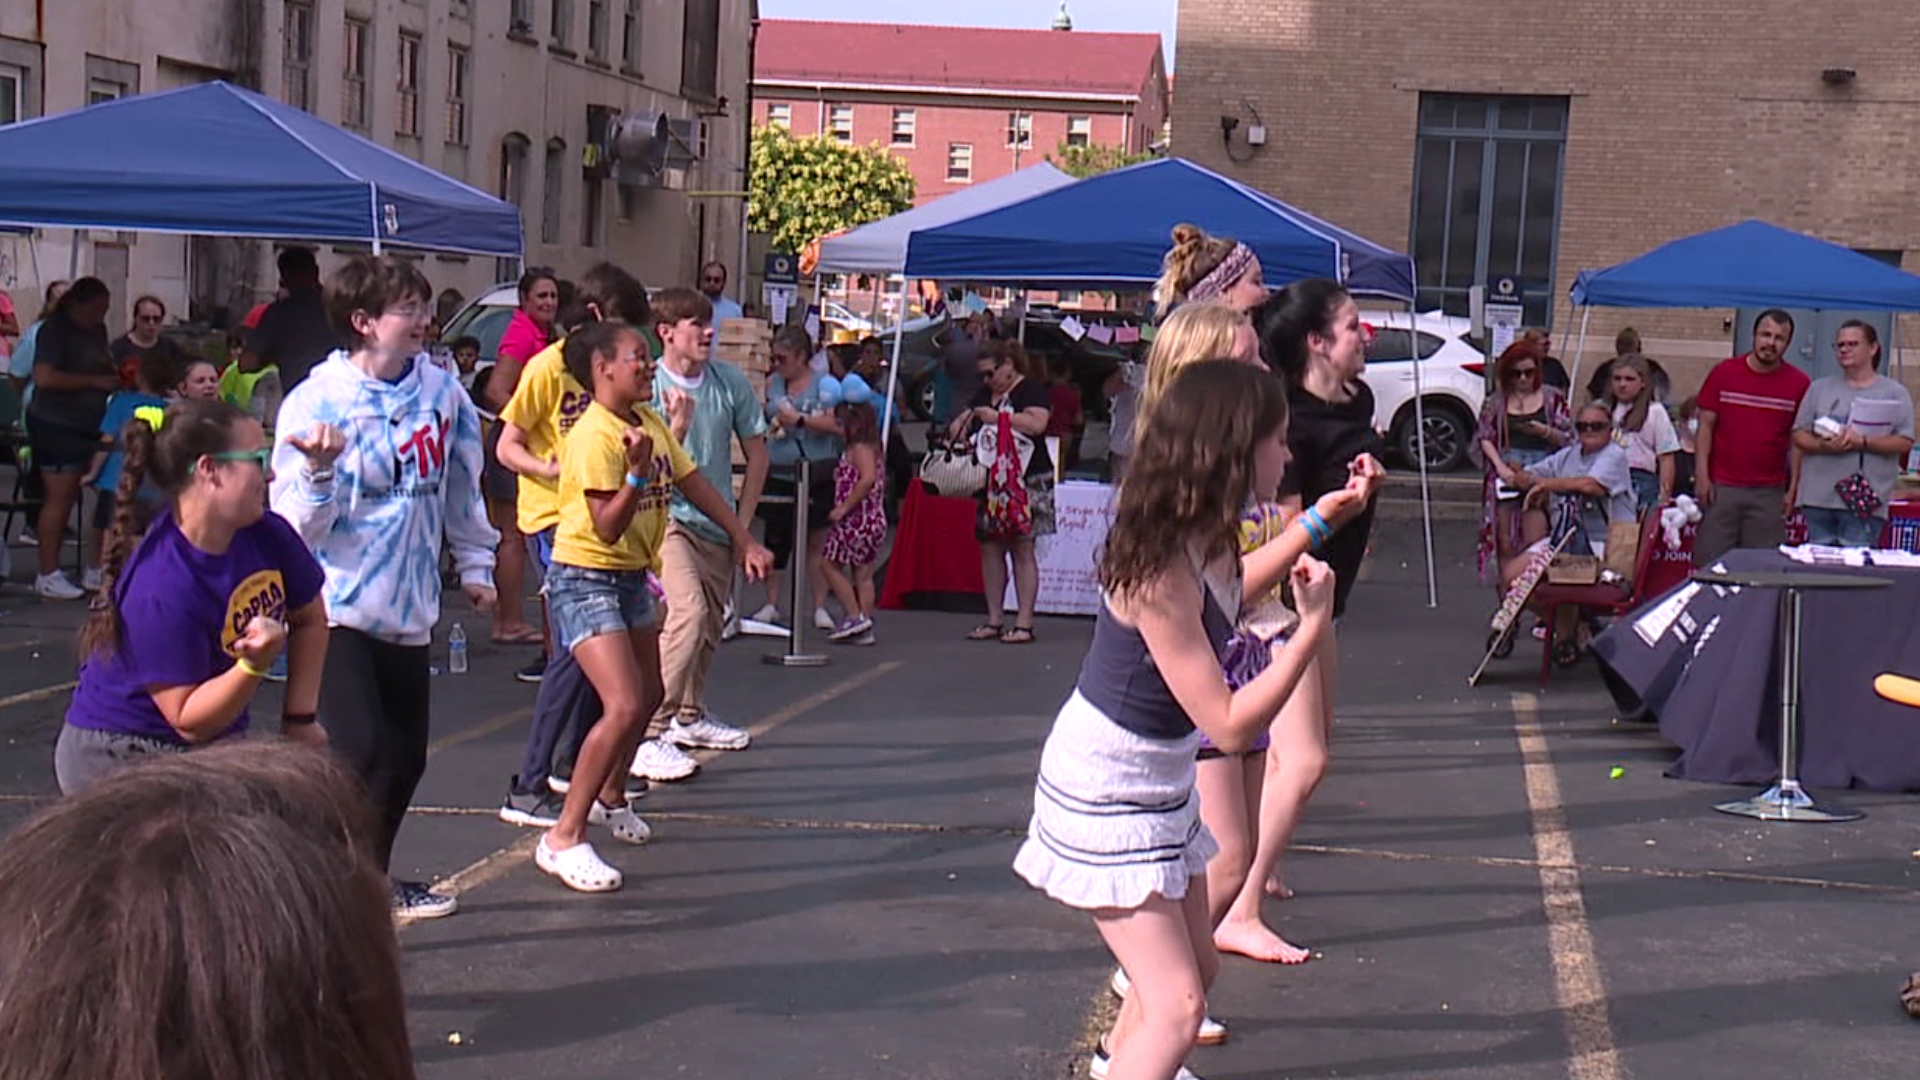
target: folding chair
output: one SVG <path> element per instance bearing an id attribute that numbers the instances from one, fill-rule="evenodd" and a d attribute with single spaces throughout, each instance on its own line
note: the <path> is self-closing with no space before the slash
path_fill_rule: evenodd
<path id="1" fill-rule="evenodd" d="M 1613 584 L 1571 585 L 1543 583 L 1534 591 L 1532 603 L 1541 611 L 1548 634 L 1543 646 L 1540 673 L 1540 687 L 1544 690 L 1548 683 L 1552 666 L 1557 661 L 1569 666 L 1579 658 L 1578 641 L 1555 643 L 1552 633 L 1559 608 L 1572 605 L 1587 613 L 1619 616 L 1635 609 L 1652 596 L 1643 589 L 1660 529 L 1659 514 L 1662 507 L 1656 506 L 1645 513 L 1641 522 L 1639 548 L 1636 554 L 1632 577 L 1625 588 Z"/>

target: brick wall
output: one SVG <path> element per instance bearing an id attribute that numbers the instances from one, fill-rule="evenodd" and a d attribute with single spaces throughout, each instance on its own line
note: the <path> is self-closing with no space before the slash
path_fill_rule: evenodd
<path id="1" fill-rule="evenodd" d="M 1178 28 L 1178 91 L 1173 108 L 1173 150 L 1391 246 L 1409 245 L 1416 115 L 1420 91 L 1568 96 L 1570 109 L 1554 286 L 1559 351 L 1570 357 L 1574 330 L 1564 306 L 1574 273 L 1632 258 L 1667 240 L 1754 216 L 1857 248 L 1904 251 L 1909 271 L 1920 267 L 1920 97 L 1920 4 L 1891 0 L 1700 0 L 1679 6 L 1659 0 L 1479 0 L 1375 0 L 1363 13 L 1335 0 L 1182 0 Z M 1592 316 L 1594 347 L 1605 349 L 1619 326 L 1633 324 L 1691 390 L 1711 357 L 1726 354 L 1725 312 L 1600 310 Z M 1244 163 L 1230 161 L 1220 138 L 1221 114 L 1253 122 L 1249 104 L 1268 125 L 1269 144 Z M 1859 78 L 1848 88 L 1829 88 L 1819 77 L 1825 68 L 1854 68 Z M 1900 339 L 1920 343 L 1920 320 L 1901 319 Z M 1249 150 L 1236 138 L 1234 155 L 1246 159 Z"/>

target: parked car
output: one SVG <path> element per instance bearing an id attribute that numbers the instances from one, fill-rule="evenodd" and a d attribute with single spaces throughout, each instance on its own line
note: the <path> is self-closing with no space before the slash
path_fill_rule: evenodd
<path id="1" fill-rule="evenodd" d="M 1448 471 L 1464 467 L 1485 395 L 1485 361 L 1481 347 L 1472 340 L 1469 320 L 1435 313 L 1413 315 L 1403 312 L 1362 312 L 1362 319 L 1374 334 L 1366 350 L 1367 365 L 1363 377 L 1375 397 L 1375 427 L 1385 435 L 1391 453 L 1402 462 L 1413 467 L 1423 449 L 1429 470 Z M 1416 364 L 1425 432 L 1416 422 Z"/>
<path id="2" fill-rule="evenodd" d="M 519 304 L 517 283 L 509 282 L 493 286 L 469 301 L 458 310 L 442 329 L 441 340 L 446 343 L 463 336 L 472 336 L 480 342 L 480 364 L 489 365 L 496 361 L 499 342 L 510 319 Z"/>

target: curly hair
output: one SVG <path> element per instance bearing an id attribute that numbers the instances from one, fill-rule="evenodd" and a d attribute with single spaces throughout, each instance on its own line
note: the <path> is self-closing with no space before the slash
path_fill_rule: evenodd
<path id="1" fill-rule="evenodd" d="M 1179 304 L 1186 299 L 1189 291 L 1231 255 L 1237 243 L 1232 239 L 1211 236 L 1195 224 L 1183 223 L 1175 226 L 1171 234 L 1173 245 L 1163 259 L 1163 272 L 1154 289 L 1155 295 L 1163 310 Z"/>
<path id="2" fill-rule="evenodd" d="M 1217 360 L 1188 365 L 1167 388 L 1140 431 L 1100 559 L 1099 581 L 1111 594 L 1141 590 L 1184 559 L 1192 543 L 1209 559 L 1238 552 L 1238 523 L 1252 489 L 1254 449 L 1259 441 L 1283 428 L 1288 416 L 1283 382 L 1256 366 Z"/>

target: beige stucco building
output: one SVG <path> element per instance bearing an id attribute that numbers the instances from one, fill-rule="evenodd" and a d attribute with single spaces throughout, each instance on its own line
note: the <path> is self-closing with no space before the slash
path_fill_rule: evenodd
<path id="1" fill-rule="evenodd" d="M 574 274 L 602 258 L 625 264 L 650 285 L 691 284 L 701 260 L 740 261 L 742 199 L 727 194 L 744 189 L 750 44 L 756 0 L 11 0 L 0 4 L 0 122 L 55 113 L 112 97 L 224 78 L 292 103 L 522 207 L 527 262 Z M 270 295 L 272 244 L 94 231 L 76 234 L 46 229 L 33 241 L 0 237 L 0 281 L 30 319 L 43 281 L 68 276 L 68 267 L 106 278 L 117 299 L 111 327 L 125 329 L 131 296 L 153 291 L 179 316 L 189 307 L 202 316 Z M 584 168 L 589 109 L 654 112 L 691 122 L 700 159 L 659 187 L 625 187 Z M 470 296 L 508 275 L 493 259 L 427 255 L 422 264 L 437 290 Z M 322 249 L 323 268 L 347 249 Z"/>

